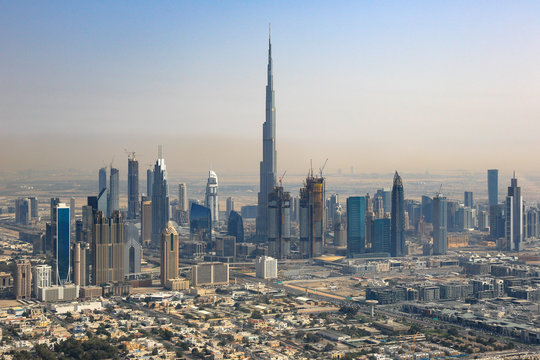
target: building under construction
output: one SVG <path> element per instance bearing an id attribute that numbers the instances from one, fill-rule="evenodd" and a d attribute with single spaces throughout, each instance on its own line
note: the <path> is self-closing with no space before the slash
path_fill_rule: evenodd
<path id="1" fill-rule="evenodd" d="M 283 186 L 275 186 L 272 192 L 268 196 L 268 237 L 269 255 L 277 259 L 283 259 L 287 258 L 290 252 L 290 233 L 291 225 L 290 221 L 291 217 L 291 201 L 290 193 L 283 191 Z"/>
<path id="2" fill-rule="evenodd" d="M 303 188 L 300 189 L 300 219 L 299 223 L 300 229 L 300 252 L 304 258 L 310 258 L 319 256 L 323 254 L 324 242 L 324 235 L 326 226 L 325 222 L 326 218 L 325 193 L 325 181 L 322 175 L 322 169 L 319 177 L 313 175 L 313 169 L 307 177 Z"/>

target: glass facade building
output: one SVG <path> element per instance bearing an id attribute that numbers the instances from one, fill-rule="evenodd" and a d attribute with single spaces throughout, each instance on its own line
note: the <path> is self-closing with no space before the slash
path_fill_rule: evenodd
<path id="1" fill-rule="evenodd" d="M 70 239 L 70 208 L 65 204 L 59 204 L 56 208 L 56 252 L 55 256 L 56 266 L 56 276 L 57 284 L 60 285 L 70 281 L 70 266 L 71 262 Z"/>
<path id="2" fill-rule="evenodd" d="M 236 238 L 236 242 L 239 243 L 243 243 L 244 241 L 244 233 L 243 220 L 241 215 L 237 212 L 233 210 L 233 211 L 230 212 L 228 223 L 228 229 L 227 234 L 231 236 L 235 236 Z"/>
<path id="3" fill-rule="evenodd" d="M 204 206 L 194 203 L 192 203 L 190 211 L 190 233 L 192 238 L 198 240 L 203 241 L 207 244 L 211 242 L 212 238 L 211 233 L 212 224 L 211 213 L 210 209 Z"/>
<path id="4" fill-rule="evenodd" d="M 365 253 L 366 249 L 366 198 L 363 196 L 354 196 L 347 199 L 347 248 L 349 257 L 354 257 L 355 254 Z"/>

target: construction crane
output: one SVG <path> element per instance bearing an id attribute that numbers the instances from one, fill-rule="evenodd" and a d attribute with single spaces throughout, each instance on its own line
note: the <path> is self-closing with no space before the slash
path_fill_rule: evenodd
<path id="1" fill-rule="evenodd" d="M 135 152 L 133 151 L 128 151 L 128 150 L 124 148 L 124 152 L 127 154 L 129 159 L 131 160 L 135 160 Z"/>
<path id="2" fill-rule="evenodd" d="M 110 168 L 112 168 L 115 156 L 113 154 L 113 156 L 110 163 L 109 164 Z"/>
<path id="3" fill-rule="evenodd" d="M 327 157 L 322 167 L 319 169 L 320 173 L 320 177 L 322 178 L 323 171 L 327 163 L 328 159 Z"/>
<path id="4" fill-rule="evenodd" d="M 278 182 L 279 180 L 279 186 L 282 187 L 282 181 L 287 171 L 286 169 L 283 174 L 280 176 Z"/>

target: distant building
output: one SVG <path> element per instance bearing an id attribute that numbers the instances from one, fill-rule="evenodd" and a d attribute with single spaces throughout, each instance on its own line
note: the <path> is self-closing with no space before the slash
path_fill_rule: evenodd
<path id="1" fill-rule="evenodd" d="M 404 193 L 402 180 L 396 170 L 394 177 L 391 198 L 391 246 L 390 250 L 391 256 L 396 257 L 406 256 L 407 250 L 406 252 L 405 230 L 405 218 L 404 197 Z"/>
<path id="2" fill-rule="evenodd" d="M 216 173 L 210 169 L 207 183 L 205 197 L 205 204 L 208 209 L 210 209 L 213 228 L 217 226 L 219 221 L 219 210 L 218 187 L 218 179 Z"/>
<path id="3" fill-rule="evenodd" d="M 162 232 L 166 228 L 170 218 L 169 193 L 169 189 L 167 177 L 167 171 L 165 161 L 162 157 L 161 147 L 159 147 L 158 156 L 154 168 L 153 174 L 152 205 L 152 236 L 151 245 L 156 248 L 158 248 Z"/>
<path id="4" fill-rule="evenodd" d="M 89 268 L 87 262 L 87 255 L 89 248 L 89 244 L 78 242 L 73 245 L 73 281 L 75 285 L 82 286 L 86 286 L 88 282 L 88 272 Z"/>
<path id="5" fill-rule="evenodd" d="M 474 208 L 474 205 L 473 192 L 469 191 L 465 191 L 464 194 L 464 205 L 465 207 Z"/>
<path id="6" fill-rule="evenodd" d="M 172 279 L 179 279 L 179 247 L 178 234 L 175 228 L 173 227 L 170 221 L 162 234 L 161 239 L 160 253 L 161 255 L 160 273 L 161 285 L 166 286 L 168 281 Z"/>
<path id="7" fill-rule="evenodd" d="M 391 246 L 390 242 L 391 232 L 391 220 L 388 218 L 381 219 L 374 219 L 374 226 L 372 246 L 372 252 L 377 253 L 386 253 L 390 254 Z"/>
<path id="8" fill-rule="evenodd" d="M 508 189 L 508 193 L 506 199 L 505 216 L 506 218 L 505 223 L 507 250 L 512 251 L 519 251 L 523 250 L 523 202 L 521 194 L 521 189 L 518 185 L 517 179 L 514 172 L 513 178 L 511 180 L 511 185 Z"/>
<path id="9" fill-rule="evenodd" d="M 195 287 L 203 285 L 225 285 L 229 283 L 229 264 L 219 263 L 201 263 L 192 267 L 192 285 Z"/>
<path id="10" fill-rule="evenodd" d="M 498 169 L 491 169 L 487 171 L 488 193 L 489 217 L 490 236 L 492 239 L 496 239 L 500 237 L 499 220 L 501 214 L 499 214 L 498 201 Z"/>
<path id="11" fill-rule="evenodd" d="M 325 223 L 326 219 L 325 186 L 325 181 L 323 177 L 318 177 L 310 173 L 306 179 L 304 187 L 300 189 L 300 252 L 304 258 L 310 258 L 319 256 L 323 254 L 324 240 L 326 227 Z"/>
<path id="12" fill-rule="evenodd" d="M 232 197 L 227 197 L 226 202 L 226 217 L 228 218 L 230 214 L 230 212 L 234 210 L 234 201 Z"/>
<path id="13" fill-rule="evenodd" d="M 189 211 L 188 202 L 187 189 L 187 185 L 184 183 L 180 183 L 179 186 L 179 209 L 183 211 L 188 212 Z"/>
<path id="14" fill-rule="evenodd" d="M 347 248 L 348 256 L 352 258 L 356 255 L 366 252 L 366 198 L 363 196 L 352 196 L 347 199 Z"/>
<path id="15" fill-rule="evenodd" d="M 52 269 L 50 265 L 37 265 L 34 269 L 33 284 L 34 282 L 34 293 L 37 298 L 39 293 L 38 289 L 40 288 L 47 287 L 51 286 L 52 273 Z"/>
<path id="16" fill-rule="evenodd" d="M 212 228 L 211 211 L 209 208 L 199 205 L 195 203 L 192 203 L 190 213 L 190 235 L 193 241 L 194 240 L 204 241 L 207 245 L 211 242 L 212 238 Z"/>
<path id="17" fill-rule="evenodd" d="M 135 224 L 131 223 L 124 224 L 124 231 L 126 240 L 124 244 L 124 275 L 136 274 L 141 273 L 141 268 L 142 248 L 141 244 L 139 240 L 139 230 Z"/>
<path id="18" fill-rule="evenodd" d="M 290 221 L 290 193 L 284 191 L 282 186 L 276 186 L 268 196 L 268 204 L 269 208 L 267 214 L 267 230 L 269 255 L 270 255 L 277 259 L 283 259 L 287 258 L 290 252 L 290 243 L 291 237 L 290 230 L 291 226 Z"/>
<path id="19" fill-rule="evenodd" d="M 278 273 L 277 266 L 277 260 L 274 258 L 266 256 L 257 257 L 255 265 L 256 269 L 256 277 L 263 279 L 272 279 L 277 278 Z"/>
<path id="20" fill-rule="evenodd" d="M 443 255 L 447 253 L 448 245 L 447 222 L 447 212 L 446 197 L 442 196 L 442 194 L 439 194 L 433 198 L 433 255 Z"/>
<path id="21" fill-rule="evenodd" d="M 241 215 L 243 219 L 249 219 L 256 218 L 258 209 L 257 205 L 245 205 L 247 206 L 242 206 L 241 211 Z"/>
<path id="22" fill-rule="evenodd" d="M 243 243 L 244 241 L 244 233 L 243 220 L 241 215 L 237 212 L 233 210 L 231 212 L 229 216 L 227 234 L 235 237 L 237 243 Z"/>
<path id="23" fill-rule="evenodd" d="M 31 298 L 32 283 L 31 268 L 31 264 L 29 260 L 20 260 L 15 262 L 13 278 L 14 278 L 14 294 L 17 299 L 27 299 Z"/>
<path id="24" fill-rule="evenodd" d="M 152 196 L 153 185 L 154 175 L 152 169 L 147 169 L 147 192 L 146 196 L 150 198 L 151 200 Z"/>
<path id="25" fill-rule="evenodd" d="M 107 171 L 106 167 L 104 167 L 99 169 L 99 173 L 98 182 L 99 180 L 98 189 L 98 193 L 101 193 L 102 191 L 107 189 Z"/>
<path id="26" fill-rule="evenodd" d="M 102 211 L 98 211 L 95 218 L 93 235 L 92 252 L 92 281 L 94 285 L 100 285 L 113 282 L 122 282 L 124 279 L 124 243 L 125 239 L 124 230 L 124 225 L 121 213 L 117 211 L 114 212 L 112 218 L 106 218 Z"/>
<path id="27" fill-rule="evenodd" d="M 222 257 L 227 257 L 236 258 L 236 237 L 227 235 L 216 236 L 216 255 Z"/>
<path id="28" fill-rule="evenodd" d="M 27 198 L 20 198 L 15 200 L 15 222 L 18 224 L 24 225 L 28 225 L 29 224 L 32 217 L 31 214 L 31 204 L 29 199 Z"/>
<path id="29" fill-rule="evenodd" d="M 55 264 L 56 284 L 61 285 L 71 281 L 71 238 L 70 215 L 70 208 L 65 204 L 61 203 L 56 206 L 56 235 L 55 258 L 54 256 Z"/>
<path id="30" fill-rule="evenodd" d="M 128 158 L 128 210 L 127 219 L 135 219 L 139 213 L 139 164 L 135 157 L 135 153 L 133 151 Z"/>
<path id="31" fill-rule="evenodd" d="M 119 201 L 119 170 L 111 167 L 110 170 L 110 176 L 108 198 L 107 196 L 108 201 L 108 205 L 107 209 L 108 213 L 107 216 L 110 218 L 115 210 L 120 210 Z"/>
<path id="32" fill-rule="evenodd" d="M 143 199 L 141 206 L 141 240 L 142 244 L 149 245 L 151 241 L 152 231 L 152 204 L 151 200 Z"/>

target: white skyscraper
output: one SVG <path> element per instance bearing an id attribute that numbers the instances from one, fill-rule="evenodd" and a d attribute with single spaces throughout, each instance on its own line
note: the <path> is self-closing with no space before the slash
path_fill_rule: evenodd
<path id="1" fill-rule="evenodd" d="M 218 177 L 214 171 L 210 170 L 206 189 L 206 193 L 205 206 L 210 209 L 213 227 L 217 225 L 219 220 L 219 211 L 218 188 Z"/>
<path id="2" fill-rule="evenodd" d="M 257 278 L 268 279 L 272 279 L 277 278 L 277 260 L 274 258 L 266 256 L 261 256 L 256 259 L 256 274 Z"/>
<path id="3" fill-rule="evenodd" d="M 180 183 L 179 186 L 179 206 L 180 210 L 185 211 L 189 211 L 188 205 L 187 188 L 187 187 L 185 183 Z"/>

